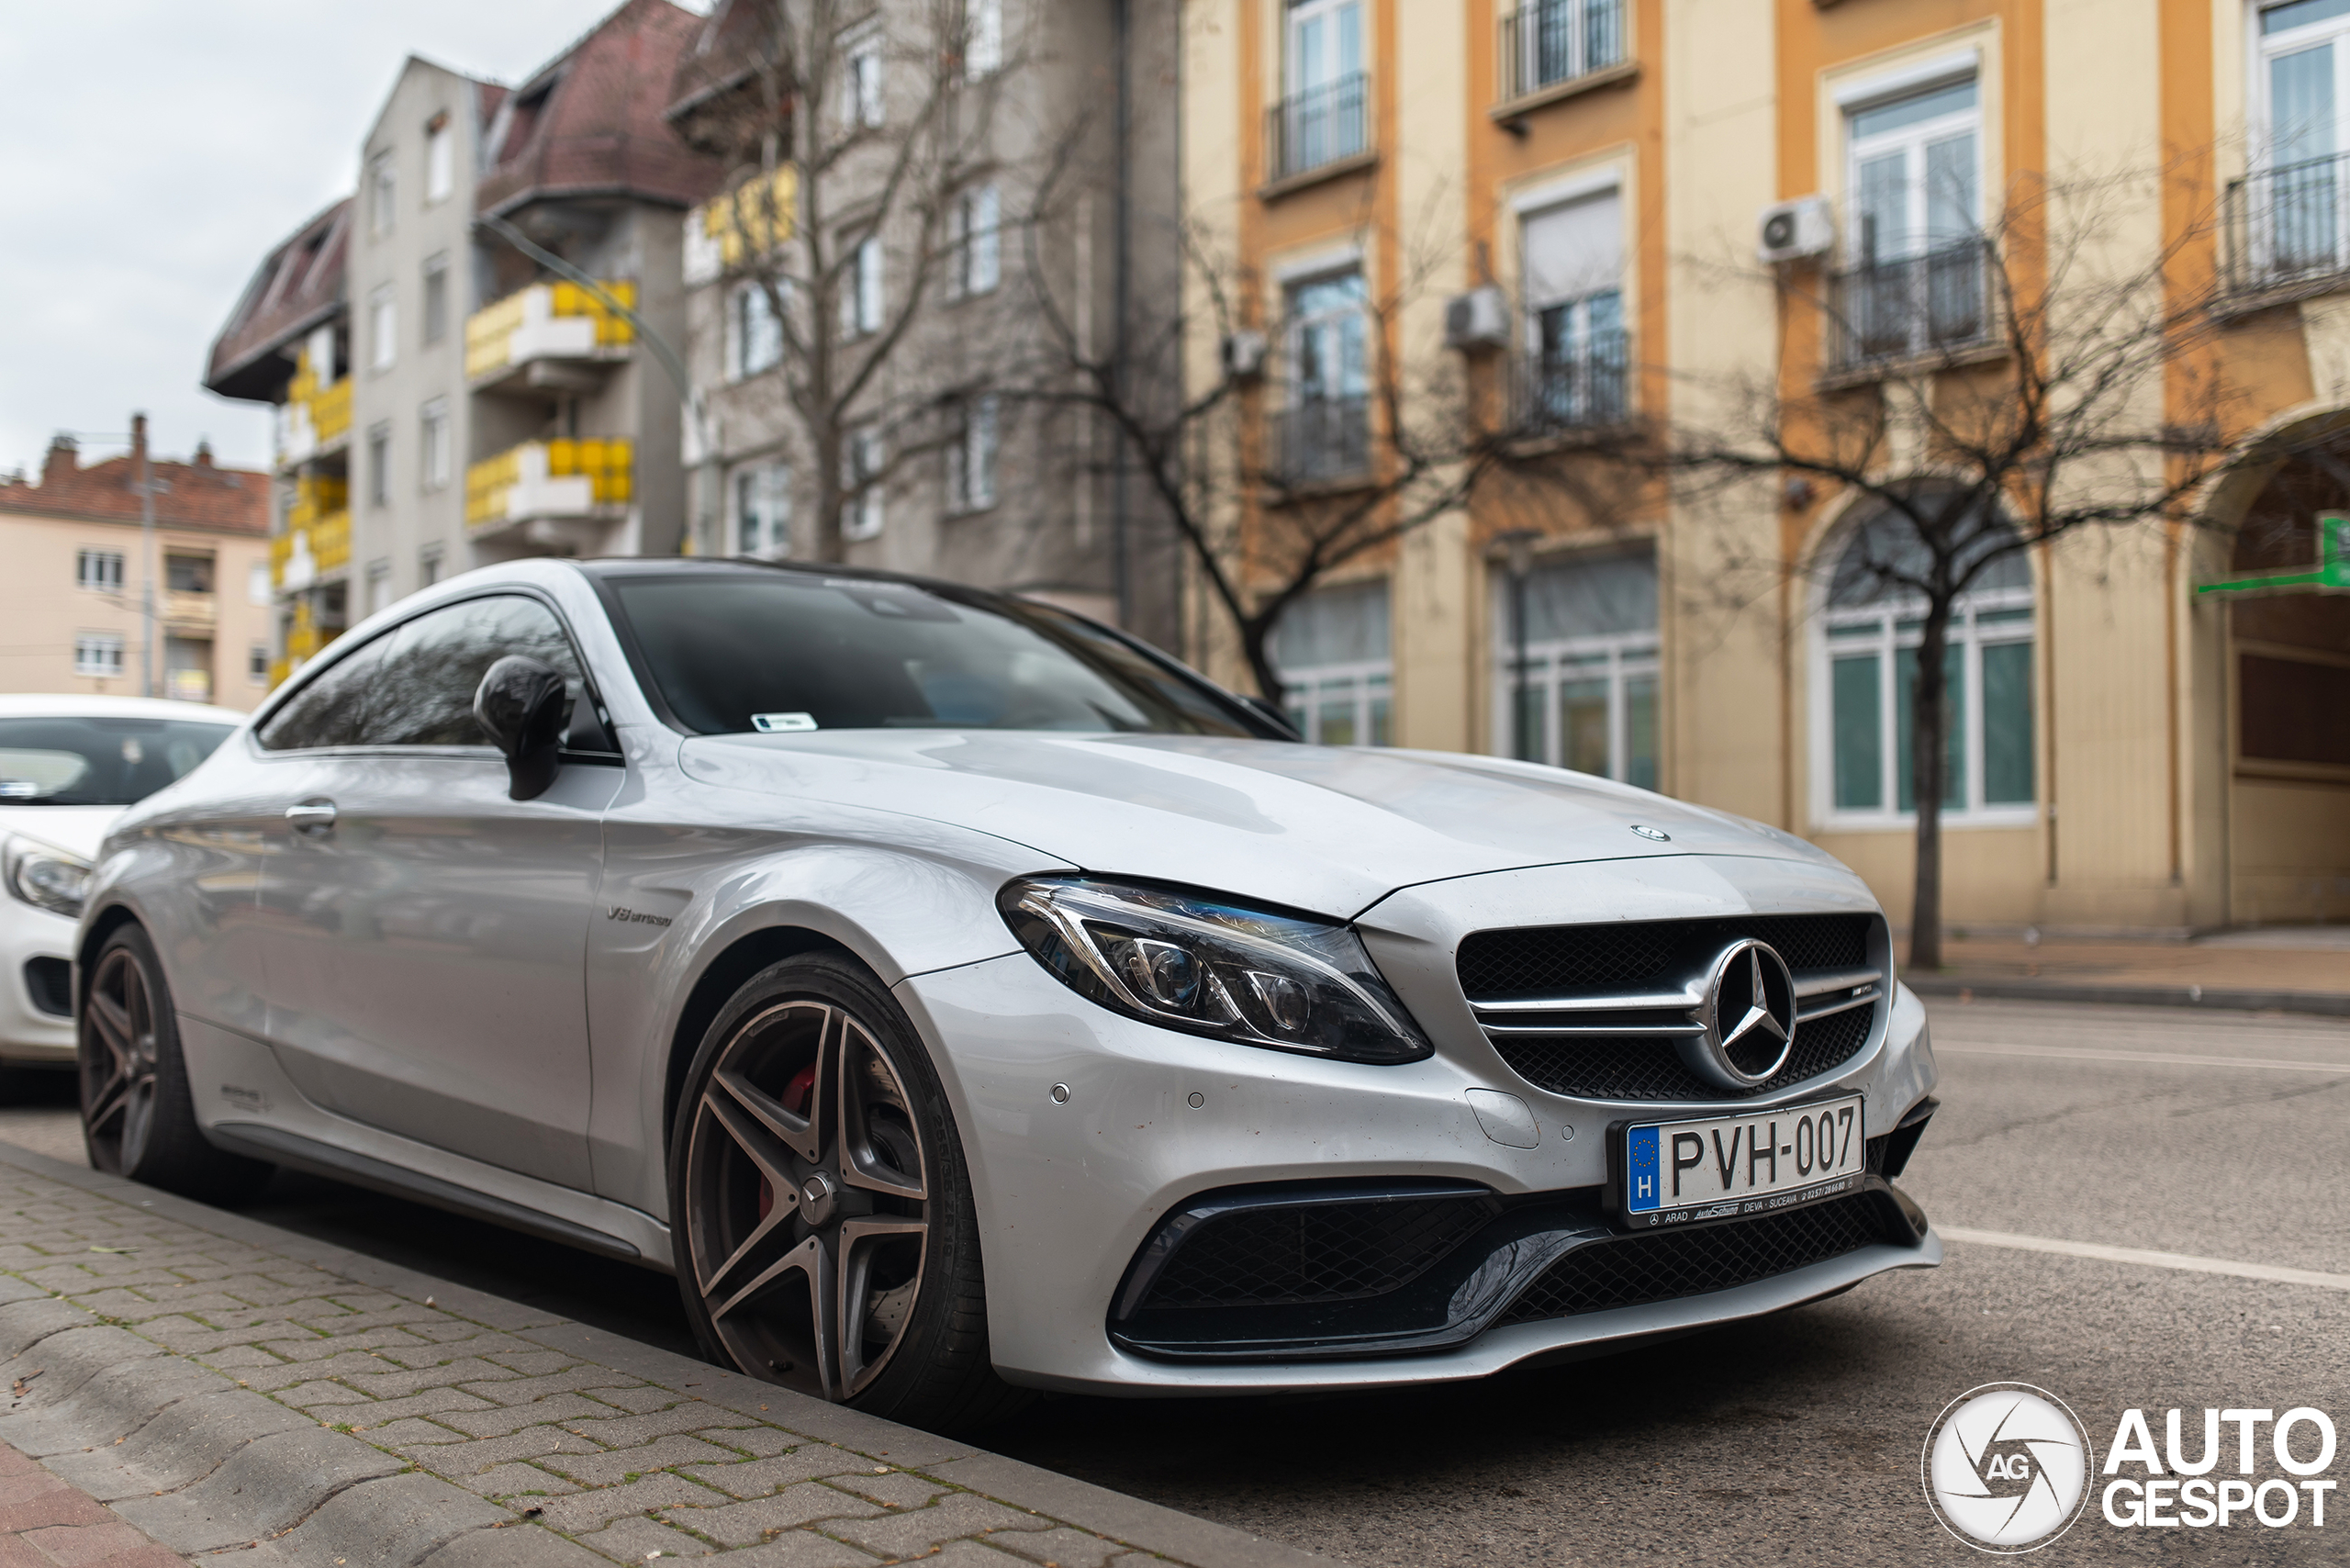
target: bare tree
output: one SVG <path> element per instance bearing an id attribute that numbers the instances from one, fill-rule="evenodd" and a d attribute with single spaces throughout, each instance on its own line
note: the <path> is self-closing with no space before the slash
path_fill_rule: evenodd
<path id="1" fill-rule="evenodd" d="M 1109 428 L 1120 462 L 1140 476 L 1235 639 L 1261 696 L 1278 701 L 1283 688 L 1272 648 L 1282 615 L 1337 571 L 1378 555 L 1416 531 L 1478 500 L 1503 513 L 1516 506 L 1555 518 L 1564 508 L 1605 527 L 1623 517 L 1626 489 L 1641 478 L 1613 454 L 1627 403 L 1624 364 L 1574 365 L 1549 398 L 1518 396 L 1517 367 L 1505 356 L 1434 346 L 1410 351 L 1405 315 L 1429 301 L 1447 256 L 1440 246 L 1401 247 L 1411 256 L 1399 275 L 1374 291 L 1349 274 L 1323 327 L 1263 318 L 1261 278 L 1214 250 L 1205 225 L 1184 214 L 1169 223 L 1165 239 L 1181 252 L 1188 294 L 1208 302 L 1205 319 L 1167 311 L 1119 353 L 1093 348 L 1031 250 L 1029 272 L 1040 327 L 1021 398 L 1084 412 Z M 1203 336 L 1218 345 L 1222 373 L 1206 386 L 1185 390 L 1185 349 Z M 1065 182 L 1048 169 L 1025 228 L 1033 235 L 1051 230 Z M 1360 235 L 1365 254 L 1375 251 L 1369 197 Z M 1080 126 L 1063 141 L 1062 162 L 1084 137 Z"/>
<path id="2" fill-rule="evenodd" d="M 801 492 L 815 504 L 811 552 L 821 560 L 842 558 L 845 515 L 878 495 L 896 471 L 934 438 L 904 439 L 926 430 L 942 395 L 934 377 L 894 375 L 922 345 L 921 323 L 972 239 L 957 202 L 991 158 L 991 129 L 1009 65 L 999 6 L 975 0 L 728 0 L 713 14 L 673 120 L 689 142 L 733 165 L 730 192 L 713 207 L 722 298 L 750 301 L 733 332 L 774 337 L 750 380 L 772 392 L 772 402 L 808 475 Z"/>
<path id="3" fill-rule="evenodd" d="M 1897 259 L 1870 259 L 1840 274 L 1803 267 L 1777 277 L 1794 338 L 1811 328 L 1822 334 L 1821 375 L 1810 381 L 1772 369 L 1718 389 L 1708 426 L 1651 429 L 1625 456 L 1668 475 L 1687 492 L 1778 480 L 1799 505 L 1849 497 L 1856 523 L 1830 548 L 1798 559 L 1729 547 L 1729 568 L 1906 599 L 1919 625 L 1909 758 L 1917 816 L 1909 963 L 1930 970 L 1942 965 L 1942 810 L 1952 714 L 1944 666 L 1955 609 L 2006 562 L 2076 533 L 2188 521 L 2194 494 L 2226 454 L 2221 389 L 2207 354 L 2214 300 L 2181 288 L 2182 259 L 2204 236 L 2200 229 L 2176 235 L 2159 253 L 2116 268 L 2102 219 L 2145 188 L 2141 180 L 2018 194 L 1994 230 Z"/>

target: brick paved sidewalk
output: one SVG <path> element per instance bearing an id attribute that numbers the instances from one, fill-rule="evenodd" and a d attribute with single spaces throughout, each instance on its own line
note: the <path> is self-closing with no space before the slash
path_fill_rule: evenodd
<path id="1" fill-rule="evenodd" d="M 1928 975 L 1903 969 L 1901 979 L 1922 995 L 2178 1005 L 2350 1015 L 2350 949 L 2337 929 L 2320 928 L 2305 932 L 2244 932 L 2182 941 L 2049 938 L 2033 945 L 2013 938 L 1947 940 L 1942 970 Z M 1896 939 L 1897 956 L 1907 945 Z"/>
<path id="2" fill-rule="evenodd" d="M 68 1484 L 12 1447 L 0 1442 L 0 1568 L 181 1568 L 185 1561 L 122 1520 L 88 1494 Z"/>
<path id="3" fill-rule="evenodd" d="M 740 1568 L 851 1568 L 917 1559 L 955 1568 L 1138 1568 L 1163 1561 L 1201 1568 L 1307 1568 L 1322 1559 L 949 1440 L 868 1417 L 132 1184 L 0 1145 L 0 1440 L 39 1462 L 40 1472 L 0 1470 L 0 1510 L 50 1508 L 57 1523 L 24 1534 L 41 1558 L 0 1533 L 0 1565 L 207 1561 L 438 1568 L 528 1568 L 722 1554 Z M 53 1530 L 116 1531 L 70 1556 Z"/>

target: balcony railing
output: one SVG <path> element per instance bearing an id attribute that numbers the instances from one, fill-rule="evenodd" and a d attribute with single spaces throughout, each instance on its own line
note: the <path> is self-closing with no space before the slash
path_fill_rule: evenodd
<path id="1" fill-rule="evenodd" d="M 1876 261 L 1832 275 L 1830 291 L 1832 330 L 1830 362 L 1834 369 L 1852 370 L 1884 361 L 1953 352 L 1989 342 L 1997 324 L 1996 259 L 1986 241 L 1970 240 L 1908 257 Z"/>
<path id="2" fill-rule="evenodd" d="M 573 282 L 532 284 L 474 313 L 466 321 L 465 366 L 468 380 L 478 385 L 542 361 L 605 361 L 627 357 L 633 341 L 633 329 L 627 318 L 615 314 L 602 298 Z M 636 285 L 629 279 L 601 281 L 599 287 L 631 311 L 636 308 Z"/>
<path id="3" fill-rule="evenodd" d="M 2223 206 L 2226 237 L 2226 283 L 2231 292 L 2248 293 L 2310 283 L 2350 273 L 2350 152 L 2261 170 L 2229 184 Z"/>
<path id="4" fill-rule="evenodd" d="M 348 567 L 351 556 L 351 523 L 347 510 L 324 515 L 302 514 L 298 504 L 295 514 L 290 514 L 288 530 L 271 541 L 272 583 L 278 591 L 295 591 L 309 588 L 326 574 Z"/>
<path id="5" fill-rule="evenodd" d="M 348 376 L 322 386 L 306 351 L 297 361 L 297 370 L 288 387 L 287 400 L 278 411 L 277 460 L 281 465 L 294 465 L 336 449 L 349 439 L 352 419 L 352 382 Z"/>
<path id="6" fill-rule="evenodd" d="M 466 486 L 466 522 L 474 532 L 492 532 L 507 525 L 537 521 L 607 520 L 621 516 L 632 497 L 632 444 L 629 440 L 584 438 L 527 442 L 468 467 Z"/>
<path id="7" fill-rule="evenodd" d="M 1538 0 L 1500 18 L 1500 91 L 1505 102 L 1619 65 L 1628 58 L 1624 0 Z"/>
<path id="8" fill-rule="evenodd" d="M 1370 151 L 1368 74 L 1358 72 L 1286 98 L 1268 111 L 1269 171 L 1271 180 L 1281 180 L 1356 157 Z"/>
<path id="9" fill-rule="evenodd" d="M 1556 351 L 1528 353 L 1521 359 L 1515 380 L 1516 429 L 1530 435 L 1621 424 L 1628 415 L 1630 392 L 1628 335 L 1617 328 L 1588 333 Z"/>
<path id="10" fill-rule="evenodd" d="M 1333 398 L 1308 398 L 1296 401 L 1275 416 L 1272 432 L 1273 476 L 1281 484 L 1292 486 L 1335 483 L 1367 473 L 1370 454 L 1369 398 L 1361 396 Z"/>

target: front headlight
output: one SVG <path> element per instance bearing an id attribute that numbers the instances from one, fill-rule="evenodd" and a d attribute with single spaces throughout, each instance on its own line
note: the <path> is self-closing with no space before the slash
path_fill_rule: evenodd
<path id="1" fill-rule="evenodd" d="M 1239 907 L 1199 895 L 1074 878 L 1015 879 L 999 894 L 999 907 L 1020 942 L 1056 977 L 1091 1001 L 1145 1022 L 1251 1046 L 1364 1062 L 1393 1063 L 1421 1059 L 1434 1049 L 1377 972 L 1358 935 L 1348 926 Z"/>
<path id="2" fill-rule="evenodd" d="M 5 879 L 8 891 L 20 901 L 68 918 L 80 917 L 92 868 L 88 863 L 65 852 L 20 837 L 10 837 L 0 853 L 0 879 Z"/>

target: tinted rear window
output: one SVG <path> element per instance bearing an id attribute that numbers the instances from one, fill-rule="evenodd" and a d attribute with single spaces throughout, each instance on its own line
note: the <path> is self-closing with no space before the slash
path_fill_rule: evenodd
<path id="1" fill-rule="evenodd" d="M 0 719 L 0 805 L 129 805 L 188 773 L 232 733 L 234 727 L 218 722 L 111 717 L 41 716 Z"/>

